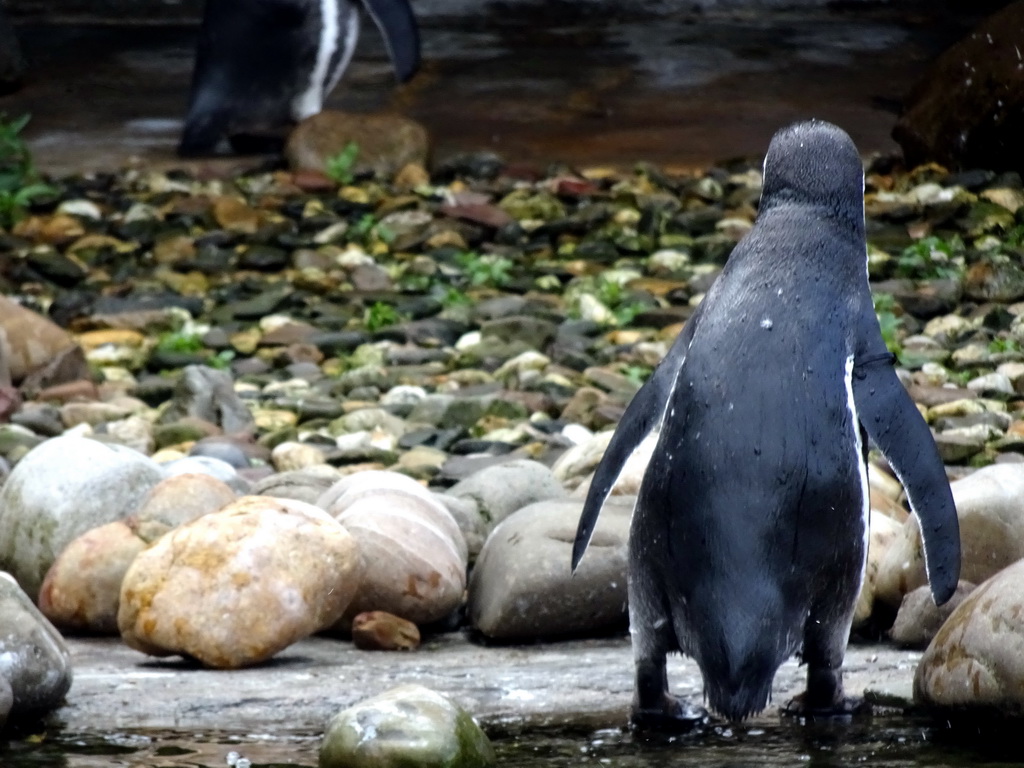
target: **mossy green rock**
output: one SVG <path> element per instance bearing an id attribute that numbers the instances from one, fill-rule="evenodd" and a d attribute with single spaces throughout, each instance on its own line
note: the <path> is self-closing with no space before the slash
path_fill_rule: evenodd
<path id="1" fill-rule="evenodd" d="M 468 713 L 442 695 L 422 686 L 413 684 L 396 687 L 339 713 L 329 723 L 320 749 L 319 768 L 482 768 L 495 764 L 495 755 L 490 741 Z"/>

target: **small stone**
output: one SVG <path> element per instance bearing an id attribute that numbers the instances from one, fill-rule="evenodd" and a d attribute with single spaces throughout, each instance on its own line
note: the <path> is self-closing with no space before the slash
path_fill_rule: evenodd
<path id="1" fill-rule="evenodd" d="M 933 639 L 942 625 L 951 614 L 977 586 L 962 580 L 958 582 L 955 594 L 942 606 L 936 606 L 929 587 L 922 586 L 907 593 L 904 597 L 889 635 L 893 641 L 903 647 L 924 649 Z"/>
<path id="2" fill-rule="evenodd" d="M 414 650 L 420 645 L 420 633 L 415 624 L 385 611 L 371 611 L 358 614 L 352 620 L 352 639 L 356 647 L 363 650 Z"/>
<path id="3" fill-rule="evenodd" d="M 324 464 L 326 460 L 324 452 L 315 446 L 296 442 L 287 441 L 276 445 L 271 454 L 271 460 L 277 472 L 284 472 L 303 469 L 307 467 Z"/>

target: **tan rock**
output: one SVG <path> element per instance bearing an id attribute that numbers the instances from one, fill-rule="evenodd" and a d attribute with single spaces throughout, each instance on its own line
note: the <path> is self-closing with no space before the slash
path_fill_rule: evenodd
<path id="1" fill-rule="evenodd" d="M 961 578 L 972 583 L 982 583 L 998 571 L 1024 557 L 1024 464 L 999 464 L 983 468 L 951 484 L 959 520 L 962 555 Z M 875 597 L 895 608 L 899 606 L 905 594 L 926 583 L 925 565 L 917 516 L 910 516 L 893 542 L 879 568 Z"/>
<path id="2" fill-rule="evenodd" d="M 271 461 L 278 472 L 292 471 L 325 464 L 325 453 L 315 446 L 291 441 L 287 441 L 276 445 L 271 454 Z"/>
<path id="3" fill-rule="evenodd" d="M 289 137 L 285 149 L 285 155 L 292 171 L 326 171 L 328 160 L 342 152 L 353 141 L 359 149 L 352 169 L 356 172 L 368 170 L 390 178 L 409 163 L 427 164 L 429 138 L 425 128 L 413 120 L 394 114 L 355 114 L 325 110 L 299 123 Z"/>
<path id="4" fill-rule="evenodd" d="M 902 530 L 899 522 L 872 508 L 870 515 L 870 529 L 868 553 L 864 577 L 855 610 L 853 626 L 858 627 L 866 623 L 870 618 L 874 608 L 876 583 L 879 569 L 889 547 Z"/>
<path id="5" fill-rule="evenodd" d="M 415 624 L 385 611 L 372 611 L 357 614 L 352 621 L 352 638 L 355 646 L 363 650 L 415 650 L 420 644 L 420 632 Z"/>
<path id="6" fill-rule="evenodd" d="M 1024 561 L 1019 561 L 1001 571 L 972 592 L 948 618 L 925 652 L 915 674 L 914 695 L 916 700 L 935 707 L 993 707 L 1018 713 L 1024 710 Z"/>
<path id="7" fill-rule="evenodd" d="M 8 372 L 13 382 L 18 383 L 31 372 L 45 366 L 60 353 L 74 347 L 76 343 L 72 336 L 47 318 L 23 307 L 10 299 L 0 295 L 0 345 L 6 353 Z"/>
<path id="8" fill-rule="evenodd" d="M 210 667 L 237 668 L 265 660 L 292 643 L 336 622 L 346 609 L 359 583 L 360 559 L 354 537 L 321 509 L 296 501 L 248 495 L 218 512 L 207 514 L 164 535 L 134 561 L 122 584 L 118 625 L 125 642 L 133 648 L 157 656 L 180 654 L 194 657 Z"/>
<path id="9" fill-rule="evenodd" d="M 219 226 L 227 230 L 247 234 L 254 234 L 260 226 L 259 212 L 252 208 L 242 199 L 230 196 L 224 196 L 216 199 L 213 204 L 213 215 Z"/>
<path id="10" fill-rule="evenodd" d="M 39 607 L 43 614 L 61 630 L 114 634 L 118 633 L 117 616 L 121 585 L 124 575 L 135 558 L 148 545 L 123 521 L 116 521 L 90 530 L 75 539 L 59 554 L 44 578 L 38 598 Z"/>

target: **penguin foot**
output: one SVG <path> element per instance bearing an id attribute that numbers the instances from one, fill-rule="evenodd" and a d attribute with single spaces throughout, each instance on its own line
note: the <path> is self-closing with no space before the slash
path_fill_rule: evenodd
<path id="1" fill-rule="evenodd" d="M 825 707 L 808 705 L 806 701 L 807 693 L 798 695 L 785 704 L 780 711 L 784 717 L 800 717 L 813 720 L 842 720 L 860 716 L 870 715 L 872 711 L 871 704 L 862 698 L 843 696 L 829 706 Z"/>
<path id="2" fill-rule="evenodd" d="M 666 693 L 661 706 L 649 708 L 634 706 L 630 718 L 630 726 L 635 731 L 677 734 L 689 732 L 707 723 L 709 719 L 708 712 L 702 707 L 691 704 Z"/>

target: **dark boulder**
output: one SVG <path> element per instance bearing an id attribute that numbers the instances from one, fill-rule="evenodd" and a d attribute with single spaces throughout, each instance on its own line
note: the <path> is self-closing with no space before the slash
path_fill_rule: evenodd
<path id="1" fill-rule="evenodd" d="M 901 146 L 908 165 L 934 161 L 952 168 L 982 167 L 997 170 L 1024 170 L 1024 100 L 1024 0 L 1018 0 L 983 21 L 968 35 L 943 53 L 904 99 L 904 110 L 893 131 L 893 137 Z"/>

